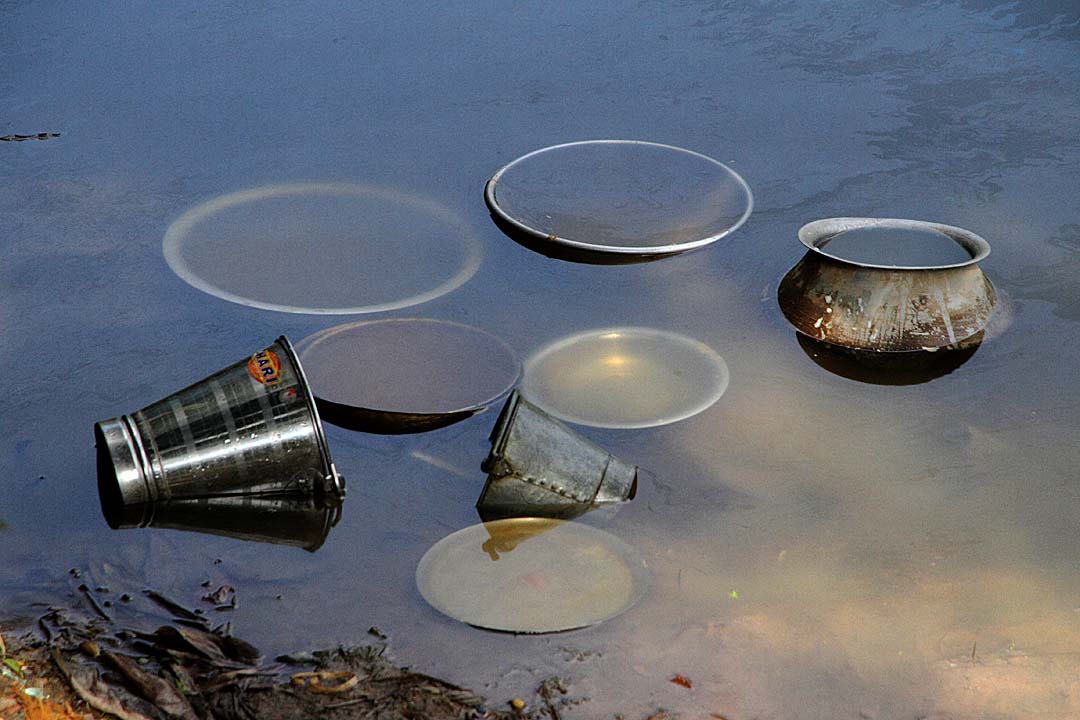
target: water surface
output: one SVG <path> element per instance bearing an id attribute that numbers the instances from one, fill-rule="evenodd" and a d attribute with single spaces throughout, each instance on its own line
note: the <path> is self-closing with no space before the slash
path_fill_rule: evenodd
<path id="1" fill-rule="evenodd" d="M 660 706 L 688 717 L 834 717 L 1069 718 L 1080 716 L 1080 586 L 1075 561 L 1080 534 L 1080 380 L 1080 214 L 1074 191 L 1080 184 L 1080 28 L 1075 11 L 1053 2 L 895 0 L 876 5 L 760 2 L 598 2 L 542 8 L 499 3 L 366 5 L 327 1 L 310 4 L 0 4 L 2 134 L 60 132 L 59 139 L 0 144 L 0 363 L 9 393 L 0 421 L 0 619 L 34 617 L 34 602 L 63 602 L 76 565 L 86 581 L 129 591 L 151 586 L 195 601 L 207 579 L 239 589 L 232 627 L 268 654 L 360 641 L 373 624 L 389 634 L 393 657 L 504 702 L 556 673 L 589 700 L 580 717 L 646 717 Z M 163 259 L 162 238 L 173 221 L 208 200 L 246 189 L 295 182 L 370 184 L 427 199 L 456 213 L 474 231 L 484 259 L 468 283 L 417 306 L 366 317 L 422 316 L 466 323 L 499 336 L 523 359 L 560 338 L 599 327 L 649 327 L 690 337 L 720 351 L 732 375 L 729 391 L 707 410 L 674 424 L 642 429 L 577 428 L 592 441 L 644 469 L 636 499 L 617 513 L 582 517 L 634 547 L 654 571 L 652 591 L 629 611 L 596 627 L 534 638 L 484 632 L 443 616 L 424 602 L 413 582 L 417 562 L 440 539 L 475 522 L 492 411 L 432 433 L 395 437 L 328 431 L 335 463 L 350 481 L 343 517 L 318 551 L 163 529 L 110 531 L 97 509 L 92 422 L 142 407 L 286 334 L 296 340 L 346 320 L 242 306 L 203 292 L 178 279 Z M 955 371 L 917 385 L 872 386 L 832 374 L 806 357 L 775 305 L 776 283 L 804 252 L 795 234 L 806 221 L 839 216 L 908 217 L 962 226 L 988 239 L 994 253 L 983 263 L 1012 322 Z M 545 259 L 508 240 L 491 222 L 480 193 L 493 171 L 534 148 L 602 136 L 640 138 L 694 149 L 734 168 L 755 189 L 755 215 L 720 245 L 664 261 L 613 268 Z M 692 679 L 693 691 L 669 682 L 676 673 Z"/>
<path id="2" fill-rule="evenodd" d="M 971 261 L 971 256 L 960 244 L 944 233 L 930 228 L 899 228 L 863 227 L 840 232 L 826 239 L 818 247 L 832 256 L 858 263 L 891 266 L 922 267 L 938 265 L 949 265 Z"/>

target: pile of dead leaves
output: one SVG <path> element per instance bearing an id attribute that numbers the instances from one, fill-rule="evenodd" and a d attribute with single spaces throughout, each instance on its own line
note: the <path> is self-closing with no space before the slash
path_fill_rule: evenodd
<path id="1" fill-rule="evenodd" d="M 83 720 L 109 717 L 131 720 L 280 720 L 287 718 L 375 718 L 382 720 L 425 718 L 436 720 L 479 718 L 494 720 L 564 720 L 563 712 L 581 701 L 569 699 L 566 684 L 555 678 L 540 685 L 533 701 L 499 711 L 486 707 L 485 700 L 471 691 L 397 665 L 386 657 L 384 643 L 285 656 L 268 663 L 254 646 L 230 634 L 228 623 L 213 628 L 203 612 L 188 609 L 157 592 L 146 591 L 135 596 L 121 595 L 125 623 L 112 617 L 118 608 L 85 585 L 80 585 L 69 607 L 51 607 L 37 620 L 37 626 L 0 641 L 0 718 L 7 720 Z M 160 614 L 140 613 L 134 608 L 140 601 L 152 605 Z M 162 608 L 171 616 L 166 624 L 144 622 L 159 619 Z M 385 641 L 385 636 L 373 629 L 374 638 Z"/>

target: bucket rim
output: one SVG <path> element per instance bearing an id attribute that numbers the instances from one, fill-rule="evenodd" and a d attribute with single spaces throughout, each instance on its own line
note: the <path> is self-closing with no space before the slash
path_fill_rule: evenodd
<path id="1" fill-rule="evenodd" d="M 313 429 L 320 448 L 320 454 L 323 464 L 324 478 L 332 482 L 332 491 L 338 500 L 344 497 L 346 491 L 344 481 L 332 461 L 324 429 L 314 398 L 310 385 L 303 370 L 299 357 L 290 341 L 285 335 L 281 335 L 275 341 L 285 352 L 289 358 L 294 368 L 303 393 L 305 403 L 313 420 Z"/>

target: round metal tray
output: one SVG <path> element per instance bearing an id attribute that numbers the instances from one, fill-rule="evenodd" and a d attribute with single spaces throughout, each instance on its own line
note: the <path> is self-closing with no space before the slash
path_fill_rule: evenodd
<path id="1" fill-rule="evenodd" d="M 346 429 L 384 434 L 420 433 L 449 425 L 478 413 L 507 394 L 520 376 L 521 364 L 516 354 L 500 339 L 480 329 L 453 322 L 422 318 L 405 318 L 351 323 L 328 328 L 299 341 L 298 348 L 323 420 Z"/>
<path id="2" fill-rule="evenodd" d="M 610 533 L 580 523 L 541 518 L 511 518 L 471 526 L 451 534 L 434 545 L 421 559 L 416 572 L 416 584 L 422 596 L 439 612 L 476 627 L 512 633 L 543 633 L 556 632 L 595 625 L 628 610 L 644 595 L 650 585 L 649 574 L 644 561 L 632 547 Z"/>
<path id="3" fill-rule="evenodd" d="M 753 202 L 749 185 L 731 168 L 702 154 L 674 146 L 642 141 L 605 139 L 566 143 L 536 150 L 514 160 L 496 172 L 485 186 L 485 201 L 497 225 L 515 239 L 546 255 L 548 248 L 627 258 L 652 259 L 673 255 L 709 245 L 739 228 L 751 214 Z"/>

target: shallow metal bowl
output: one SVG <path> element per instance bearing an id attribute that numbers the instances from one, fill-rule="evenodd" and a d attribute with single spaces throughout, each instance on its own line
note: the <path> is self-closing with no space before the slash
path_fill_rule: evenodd
<path id="1" fill-rule="evenodd" d="M 913 352 L 953 347 L 984 330 L 995 303 L 995 289 L 977 264 L 990 253 L 989 244 L 981 237 L 961 228 L 935 223 L 901 219 L 835 218 L 808 223 L 799 230 L 799 238 L 810 250 L 779 284 L 778 301 L 783 314 L 800 333 L 819 341 L 850 348 L 878 352 Z M 935 231 L 962 247 L 970 257 L 966 261 L 943 265 L 892 265 L 860 263 L 826 252 L 825 245 L 839 233 L 858 228 Z"/>

